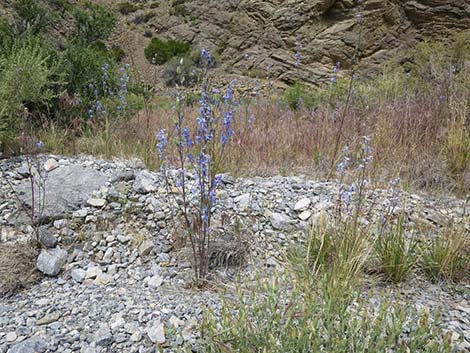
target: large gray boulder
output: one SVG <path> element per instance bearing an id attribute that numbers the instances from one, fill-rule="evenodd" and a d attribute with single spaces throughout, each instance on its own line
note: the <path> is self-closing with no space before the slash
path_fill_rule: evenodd
<path id="1" fill-rule="evenodd" d="M 45 203 L 44 211 L 42 215 L 44 219 L 56 219 L 75 210 L 89 199 L 93 191 L 98 189 L 106 183 L 108 179 L 105 174 L 92 168 L 75 165 L 70 165 L 66 166 L 60 166 L 48 173 L 46 182 Z M 15 187 L 20 199 L 30 208 L 32 204 L 32 192 L 29 179 L 27 179 Z M 38 201 L 37 196 L 39 193 L 39 188 L 36 184 L 35 191 L 35 204 L 37 209 Z"/>
<path id="2" fill-rule="evenodd" d="M 59 248 L 43 250 L 38 257 L 37 262 L 37 269 L 43 273 L 49 276 L 55 276 L 59 274 L 62 270 L 67 260 L 67 251 Z"/>
<path id="3" fill-rule="evenodd" d="M 8 353 L 41 353 L 45 352 L 48 348 L 48 346 L 45 340 L 41 338 L 35 337 L 28 339 L 12 346 L 7 352 Z"/>

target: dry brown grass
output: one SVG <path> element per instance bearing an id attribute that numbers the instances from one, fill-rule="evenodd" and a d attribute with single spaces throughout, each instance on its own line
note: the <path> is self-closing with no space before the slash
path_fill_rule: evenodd
<path id="1" fill-rule="evenodd" d="M 442 101 L 435 93 L 424 90 L 398 93 L 389 97 L 379 92 L 363 92 L 354 98 L 341 125 L 344 98 L 338 97 L 313 109 L 291 110 L 275 98 L 269 100 L 255 99 L 238 107 L 234 124 L 235 135 L 234 142 L 228 148 L 222 169 L 236 175 L 306 174 L 314 177 L 321 178 L 333 175 L 330 170 L 342 156 L 333 150 L 339 135 L 339 150 L 348 145 L 352 151 L 358 148 L 362 136 L 371 136 L 374 149 L 374 160 L 370 175 L 378 182 L 399 176 L 411 190 L 441 192 L 465 195 L 470 191 L 470 105 L 467 94 L 468 88 L 458 90 Z M 49 128 L 41 137 L 52 152 L 60 153 L 84 153 L 112 157 L 130 158 L 139 156 L 151 169 L 157 169 L 159 165 L 158 155 L 155 149 L 155 133 L 164 127 L 170 134 L 175 130 L 172 122 L 176 115 L 175 110 L 168 108 L 156 108 L 138 113 L 131 119 L 124 122 L 113 122 L 103 127 L 86 127 L 81 137 L 75 138 L 58 129 Z M 185 107 L 187 126 L 195 128 L 198 107 Z M 371 99 L 368 94 L 376 94 Z"/>
<path id="2" fill-rule="evenodd" d="M 28 243 L 21 242 L 16 243 L 0 244 L 0 298 L 6 296 L 12 295 L 22 288 L 27 288 L 38 282 L 41 277 L 40 273 L 36 269 L 36 259 L 38 255 L 38 251 L 36 247 Z"/>

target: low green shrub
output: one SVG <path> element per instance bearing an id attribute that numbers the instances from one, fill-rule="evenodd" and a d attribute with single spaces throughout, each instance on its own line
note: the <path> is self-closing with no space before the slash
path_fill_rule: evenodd
<path id="1" fill-rule="evenodd" d="M 64 58 L 62 70 L 65 74 L 66 80 L 66 90 L 69 92 L 75 92 L 84 97 L 95 94 L 90 92 L 89 85 L 95 83 L 102 75 L 101 68 L 108 62 L 107 57 L 101 50 L 77 44 L 71 44 L 64 50 Z M 102 86 L 98 83 L 97 86 L 99 90 Z"/>
<path id="2" fill-rule="evenodd" d="M 108 51 L 108 53 L 111 59 L 116 62 L 121 62 L 126 55 L 125 51 L 120 47 L 114 47 Z"/>
<path id="3" fill-rule="evenodd" d="M 184 4 L 187 1 L 185 0 L 172 0 L 171 5 L 173 6 L 171 7 L 176 7 L 176 6 Z"/>
<path id="4" fill-rule="evenodd" d="M 291 109 L 297 109 L 301 107 L 311 108 L 317 105 L 318 103 L 315 96 L 310 93 L 311 89 L 304 85 L 297 81 L 295 84 L 285 90 L 284 95 L 284 100 Z"/>
<path id="5" fill-rule="evenodd" d="M 16 24 L 17 30 L 21 33 L 28 31 L 32 34 L 35 35 L 43 31 L 55 21 L 56 17 L 53 12 L 40 1 L 34 0 L 17 0 L 12 4 L 19 17 Z"/>
<path id="6" fill-rule="evenodd" d="M 75 21 L 75 27 L 73 33 L 73 39 L 85 45 L 90 45 L 98 41 L 102 41 L 107 39 L 113 30 L 117 21 L 117 17 L 103 5 L 87 2 L 83 8 L 75 7 L 73 14 Z"/>
<path id="7" fill-rule="evenodd" d="M 185 3 L 181 3 L 173 6 L 172 15 L 181 17 L 185 17 L 189 15 L 190 15 L 190 11 Z"/>
<path id="8" fill-rule="evenodd" d="M 167 86 L 173 86 L 178 85 L 182 86 L 189 87 L 193 86 L 199 82 L 201 78 L 201 71 L 195 64 L 190 57 L 186 56 L 187 57 L 176 57 L 170 60 L 165 66 L 163 75 L 165 82 Z"/>
<path id="9" fill-rule="evenodd" d="M 126 2 L 119 3 L 117 6 L 117 9 L 121 14 L 126 15 L 127 15 L 138 10 L 138 7 L 134 4 L 132 4 L 126 1 Z"/>
<path id="10" fill-rule="evenodd" d="M 145 49 L 145 55 L 148 61 L 154 64 L 162 65 L 170 60 L 175 57 L 180 57 L 184 56 L 189 53 L 191 48 L 189 44 L 179 41 L 171 39 L 167 41 L 154 37 L 151 41 L 149 45 Z"/>
<path id="11" fill-rule="evenodd" d="M 14 40 L 15 34 L 14 36 L 14 31 L 11 25 L 6 21 L 2 19 L 0 19 L 0 48 L 3 53 L 7 52 L 12 44 Z"/>

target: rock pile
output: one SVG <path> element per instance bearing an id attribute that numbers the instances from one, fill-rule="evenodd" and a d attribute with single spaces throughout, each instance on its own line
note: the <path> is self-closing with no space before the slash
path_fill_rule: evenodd
<path id="1" fill-rule="evenodd" d="M 198 335 L 196 328 L 204 306 L 220 310 L 220 299 L 216 293 L 191 290 L 185 287 L 192 273 L 189 259 L 180 256 L 176 246 L 178 222 L 171 199 L 167 199 L 162 175 L 145 170 L 139 161 L 105 161 L 87 157 L 70 158 L 46 156 L 55 160 L 56 165 L 47 176 L 46 196 L 47 214 L 39 233 L 44 249 L 38 257 L 37 268 L 48 277 L 32 288 L 0 301 L 0 353 L 11 352 L 155 352 L 158 344 L 171 353 L 171 347 L 185 343 L 195 345 Z M 247 264 L 243 270 L 246 274 L 261 269 L 265 272 L 282 270 L 277 259 L 287 245 L 303 241 L 305 231 L 324 213 L 334 210 L 340 184 L 333 182 L 312 181 L 304 177 L 238 178 L 223 174 L 223 185 L 217 196 L 219 200 L 215 214 L 227 218 L 236 217 L 244 224 L 243 233 L 247 236 L 253 261 Z M 19 242 L 34 233 L 14 194 L 28 205 L 29 194 L 23 158 L 1 161 L 0 170 L 4 177 L 0 182 L 0 221 L 2 242 Z M 444 320 L 446 327 L 464 339 L 464 343 L 470 348 L 470 329 L 468 296 L 451 294 L 436 285 L 420 291 L 418 302 L 423 306 L 440 305 L 446 309 Z M 459 199 L 440 200 L 410 195 L 406 207 L 408 222 L 442 225 L 449 219 L 464 217 L 465 203 Z M 386 191 L 375 190 L 368 197 L 378 210 L 386 205 Z M 222 228 L 218 232 L 225 242 L 240 235 Z M 226 278 L 230 278 L 230 270 L 221 268 Z"/>

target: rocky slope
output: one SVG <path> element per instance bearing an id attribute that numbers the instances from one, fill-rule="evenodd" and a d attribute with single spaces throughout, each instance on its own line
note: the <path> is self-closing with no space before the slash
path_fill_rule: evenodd
<path id="1" fill-rule="evenodd" d="M 441 40 L 461 31 L 470 29 L 470 3 L 459 0 L 321 0 L 261 0 L 225 1 L 187 0 L 183 1 L 160 1 L 158 7 L 152 6 L 152 17 L 146 22 L 131 26 L 131 35 L 121 27 L 121 35 L 116 36 L 114 40 L 126 42 L 135 54 L 136 50 L 129 40 L 138 31 L 150 30 L 154 35 L 180 39 L 191 43 L 198 47 L 206 47 L 219 54 L 224 73 L 264 77 L 269 65 L 271 77 L 287 83 L 299 80 L 314 84 L 327 80 L 331 77 L 332 68 L 338 60 L 344 69 L 350 68 L 356 56 L 361 62 L 362 67 L 369 70 L 406 48 L 410 48 L 419 41 L 430 38 Z M 138 23 L 144 11 L 140 10 L 127 16 L 128 23 Z M 297 42 L 302 46 L 302 63 L 297 67 L 295 55 Z M 144 9 L 148 9 L 154 2 L 130 1 L 136 4 L 143 4 Z M 142 54 L 138 53 L 133 56 L 142 59 Z M 114 0 L 110 3 L 122 2 Z"/>
<path id="2" fill-rule="evenodd" d="M 204 305 L 219 311 L 221 298 L 217 292 L 192 290 L 186 286 L 192 274 L 187 254 L 178 241 L 178 228 L 171 201 L 165 196 L 162 175 L 145 170 L 139 161 L 104 161 L 89 157 L 63 158 L 55 156 L 41 156 L 41 163 L 46 161 L 49 171 L 46 190 L 48 199 L 47 216 L 49 223 L 40 228 L 40 238 L 45 248 L 38 259 L 38 268 L 47 275 L 40 283 L 9 298 L 0 298 L 0 352 L 16 353 L 21 352 L 155 352 L 157 344 L 167 347 L 164 351 L 173 353 L 175 347 L 185 343 L 195 345 L 198 337 L 197 325 Z M 219 228 L 223 245 L 213 265 L 219 287 L 232 288 L 234 275 L 240 275 L 246 285 L 258 275 L 273 276 L 283 270 L 282 255 L 288 245 L 302 243 L 304 231 L 323 213 L 334 212 L 339 183 L 315 181 L 302 177 L 236 178 L 224 174 L 222 187 L 218 195 L 220 200 L 214 220 L 223 214 L 226 220 L 239 220 L 241 224 L 232 227 L 229 221 Z M 443 312 L 443 326 L 464 349 L 470 349 L 469 286 L 462 284 L 459 291 L 444 285 L 431 284 L 414 274 L 410 281 L 391 289 L 402 295 L 419 308 L 441 308 Z M 30 198 L 25 160 L 18 158 L 1 161 L 0 168 L 3 177 L 0 182 L 0 252 L 2 244 L 20 242 L 31 235 L 32 230 L 11 188 L 15 188 L 20 198 L 27 202 Z M 465 202 L 457 199 L 439 200 L 423 196 L 409 195 L 406 205 L 407 224 L 426 224 L 430 227 L 444 225 L 450 220 L 468 216 Z M 388 191 L 375 190 L 368 195 L 368 204 L 374 205 L 373 215 L 388 204 Z M 247 256 L 238 259 L 242 267 L 232 267 L 233 248 L 243 248 Z"/>
<path id="3" fill-rule="evenodd" d="M 228 81 L 235 77 L 247 76 L 265 78 L 269 67 L 269 77 L 282 85 L 300 80 L 314 85 L 331 78 L 332 69 L 337 62 L 341 62 L 342 69 L 348 70 L 356 59 L 366 73 L 374 70 L 377 65 L 426 39 L 445 39 L 461 31 L 470 29 L 470 3 L 462 0 L 291 0 L 226 0 L 179 0 L 165 1 L 143 0 L 97 0 L 117 10 L 119 5 L 126 2 L 135 6 L 134 10 L 122 16 L 109 44 L 121 46 L 127 54 L 126 62 L 131 63 L 138 79 L 154 83 L 156 73 L 158 83 L 161 70 L 152 66 L 145 58 L 143 50 L 150 41 L 150 35 L 181 40 L 191 43 L 195 49 L 205 47 L 218 55 L 219 68 L 215 74 Z M 51 40 L 60 40 L 71 26 L 71 15 L 54 2 L 43 1 L 56 11 L 59 20 L 51 34 Z M 10 19 L 12 12 L 12 2 L 0 3 L 0 16 Z M 296 49 L 299 44 L 302 48 L 302 65 L 296 65 Z M 79 5 L 80 1 L 70 0 L 72 4 Z"/>

